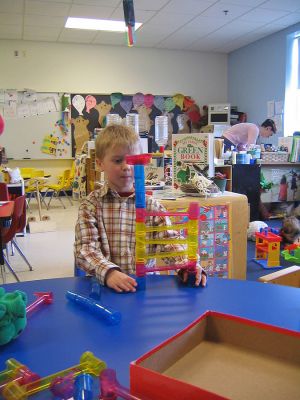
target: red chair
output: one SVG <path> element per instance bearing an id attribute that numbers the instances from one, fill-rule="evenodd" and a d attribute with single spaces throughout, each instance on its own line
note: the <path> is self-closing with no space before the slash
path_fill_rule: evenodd
<path id="1" fill-rule="evenodd" d="M 3 182 L 0 182 L 0 201 L 8 201 L 9 199 L 9 194 L 7 184 Z"/>
<path id="2" fill-rule="evenodd" d="M 30 271 L 34 270 L 31 265 L 22 251 L 18 245 L 15 239 L 15 235 L 20 232 L 23 232 L 26 224 L 26 204 L 25 195 L 17 197 L 14 201 L 14 210 L 11 219 L 11 225 L 6 229 L 2 229 L 2 243 L 6 246 L 10 242 L 12 243 L 28 266 Z M 4 261 L 10 271 L 14 276 L 17 281 L 19 281 L 19 279 L 8 260 L 4 255 Z"/>

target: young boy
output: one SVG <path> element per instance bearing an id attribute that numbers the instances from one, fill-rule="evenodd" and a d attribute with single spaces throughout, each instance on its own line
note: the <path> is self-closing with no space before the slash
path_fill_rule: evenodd
<path id="1" fill-rule="evenodd" d="M 76 265 L 88 273 L 97 277 L 101 283 L 119 292 L 135 292 L 137 284 L 134 278 L 128 276 L 135 273 L 135 200 L 133 167 L 126 163 L 126 155 L 133 155 L 142 153 L 139 138 L 134 131 L 127 127 L 120 125 L 109 125 L 99 135 L 96 140 L 96 160 L 97 164 L 105 174 L 106 182 L 101 188 L 94 191 L 81 203 L 75 230 L 75 253 Z M 153 197 L 146 196 L 146 206 L 148 211 L 166 211 Z M 146 225 L 171 225 L 168 217 L 148 217 Z M 206 286 L 206 274 L 199 265 L 196 275 L 196 285 Z M 176 250 L 183 249 L 180 245 L 156 246 L 156 252 Z M 153 233 L 154 237 L 178 237 L 178 232 L 170 231 L 159 233 Z M 188 277 L 185 271 L 182 278 L 186 282 Z M 182 258 L 176 261 L 183 262 Z"/>

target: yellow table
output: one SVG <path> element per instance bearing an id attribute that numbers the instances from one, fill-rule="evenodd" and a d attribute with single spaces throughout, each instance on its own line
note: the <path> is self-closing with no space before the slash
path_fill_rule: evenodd
<path id="1" fill-rule="evenodd" d="M 246 279 L 247 242 L 247 231 L 249 215 L 247 197 L 244 195 L 231 192 L 224 192 L 224 194 L 218 196 L 205 199 L 206 198 L 188 197 L 179 197 L 174 200 L 159 199 L 160 203 L 167 209 L 181 208 L 187 206 L 192 201 L 198 201 L 203 206 L 227 204 L 231 207 L 231 249 L 229 263 L 229 277 L 233 279 Z"/>

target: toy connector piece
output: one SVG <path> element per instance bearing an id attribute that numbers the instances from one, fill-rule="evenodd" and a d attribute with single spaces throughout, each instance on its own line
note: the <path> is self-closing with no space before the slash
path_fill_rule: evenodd
<path id="1" fill-rule="evenodd" d="M 148 153 L 144 153 L 146 154 L 132 155 L 127 155 L 126 158 L 126 162 L 130 165 L 148 165 L 152 157 L 152 154 Z"/>
<path id="2" fill-rule="evenodd" d="M 77 376 L 75 380 L 74 396 L 74 400 L 93 400 L 93 377 L 89 374 L 85 373 Z"/>
<path id="3" fill-rule="evenodd" d="M 73 292 L 67 291 L 66 298 L 72 302 L 84 308 L 90 313 L 104 320 L 108 323 L 112 325 L 118 324 L 121 319 L 121 313 L 108 308 L 104 306 L 99 302 L 95 300 Z"/>
<path id="4" fill-rule="evenodd" d="M 129 390 L 121 385 L 120 384 L 117 379 L 115 370 L 111 369 L 106 369 L 99 375 L 101 396 L 100 395 L 101 400 L 115 400 L 119 398 L 126 400 L 140 400 L 140 399 L 130 394 Z"/>
<path id="5" fill-rule="evenodd" d="M 42 304 L 51 304 L 53 301 L 53 293 L 51 292 L 35 292 L 34 294 L 37 298 L 35 301 L 28 306 L 26 308 L 26 313 L 28 317 L 33 311 L 34 311 Z"/>

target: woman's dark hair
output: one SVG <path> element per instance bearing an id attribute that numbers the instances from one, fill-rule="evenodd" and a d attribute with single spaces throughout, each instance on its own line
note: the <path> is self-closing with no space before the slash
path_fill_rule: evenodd
<path id="1" fill-rule="evenodd" d="M 287 180 L 286 175 L 282 175 L 280 182 L 280 184 L 286 184 L 287 182 Z"/>
<path id="2" fill-rule="evenodd" d="M 276 134 L 277 129 L 276 128 L 275 122 L 271 119 L 266 119 L 261 125 L 261 126 L 266 128 L 267 127 L 271 127 L 271 128 L 274 134 L 275 132 Z"/>

